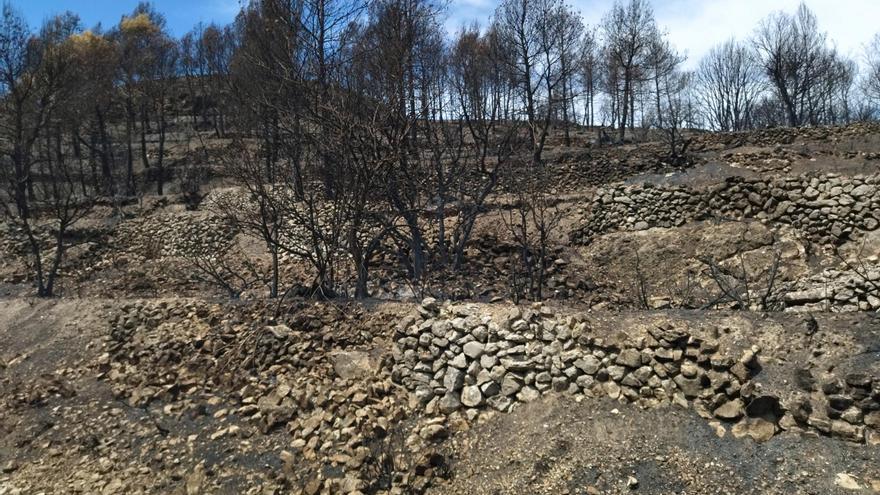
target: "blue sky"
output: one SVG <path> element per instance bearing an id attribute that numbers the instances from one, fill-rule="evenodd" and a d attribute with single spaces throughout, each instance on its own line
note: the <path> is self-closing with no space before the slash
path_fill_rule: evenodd
<path id="1" fill-rule="evenodd" d="M 69 10 L 78 14 L 86 27 L 90 27 L 100 22 L 106 27 L 117 24 L 122 15 L 130 13 L 138 4 L 137 0 L 10 0 L 13 5 L 24 14 L 32 28 L 38 27 L 44 19 L 54 14 Z M 188 31 L 200 21 L 207 23 L 211 21 L 223 24 L 233 21 L 239 7 L 238 0 L 155 0 L 151 2 L 165 15 L 170 29 L 176 35 L 180 35 Z"/>
<path id="2" fill-rule="evenodd" d="M 673 45 L 688 55 L 687 68 L 695 68 L 700 58 L 714 46 L 731 38 L 746 40 L 751 36 L 758 23 L 774 11 L 794 12 L 802 0 L 651 0 L 659 26 L 667 32 Z M 880 29 L 880 0 L 803 0 L 817 15 L 821 29 L 827 32 L 835 47 L 842 53 L 859 61 L 863 58 L 864 47 Z M 446 24 L 448 30 L 454 33 L 463 23 L 477 20 L 485 26 L 500 0 L 450 0 L 449 17 Z M 600 23 L 604 14 L 613 6 L 615 0 L 565 0 L 575 9 L 580 12 L 586 24 L 594 26 Z"/>
<path id="3" fill-rule="evenodd" d="M 731 37 L 747 39 L 759 21 L 775 10 L 793 11 L 801 0 L 652 0 L 657 19 L 661 27 L 667 30 L 674 45 L 689 56 L 687 64 L 692 67 L 714 45 Z M 841 52 L 857 59 L 861 57 L 863 47 L 880 29 L 880 0 L 804 0 L 817 15 L 822 29 L 826 31 Z M 87 27 L 101 21 L 105 26 L 116 24 L 122 15 L 130 12 L 137 4 L 137 0 L 12 0 L 13 5 L 23 12 L 32 26 L 37 26 L 48 16 L 61 11 L 70 10 L 78 13 Z M 154 4 L 168 19 L 169 28 L 176 35 L 183 34 L 200 21 L 224 23 L 231 22 L 239 8 L 239 0 L 154 0 Z M 486 25 L 500 0 L 450 0 L 446 23 L 447 29 L 452 33 L 464 24 L 475 20 Z M 614 0 L 569 0 L 570 4 L 582 14 L 586 23 L 596 25 L 610 8 Z"/>

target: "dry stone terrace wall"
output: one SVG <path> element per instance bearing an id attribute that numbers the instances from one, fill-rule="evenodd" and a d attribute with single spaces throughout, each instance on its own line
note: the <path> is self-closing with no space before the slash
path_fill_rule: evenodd
<path id="1" fill-rule="evenodd" d="M 843 126 L 823 126 L 792 128 L 783 127 L 737 132 L 720 132 L 714 133 L 708 132 L 695 136 L 695 142 L 691 149 L 701 149 L 720 145 L 725 147 L 746 145 L 765 146 L 771 146 L 812 142 L 832 142 L 877 135 L 880 131 L 880 124 L 869 122 L 861 122 Z"/>
<path id="2" fill-rule="evenodd" d="M 841 312 L 862 311 L 880 311 L 880 267 L 875 266 L 858 272 L 851 270 L 842 271 L 830 269 L 823 272 L 801 280 L 789 291 L 782 296 L 788 310 L 798 312 L 825 311 Z"/>
<path id="3" fill-rule="evenodd" d="M 833 174 L 824 175 L 766 179 L 733 177 L 710 189 L 699 190 L 684 186 L 659 186 L 648 184 L 629 186 L 619 184 L 598 190 L 584 225 L 572 232 L 571 237 L 574 242 L 587 244 L 597 235 L 620 230 L 642 230 L 654 227 L 676 227 L 692 221 L 711 219 L 756 219 L 792 225 L 813 241 L 823 244 L 836 244 L 842 239 L 855 237 L 861 232 L 876 230 L 880 224 L 880 193 L 877 186 L 880 181 L 879 175 L 844 177 Z"/>
<path id="4" fill-rule="evenodd" d="M 121 223 L 114 233 L 114 244 L 128 252 L 141 257 L 154 258 L 165 256 L 177 256 L 215 252 L 222 246 L 226 246 L 235 235 L 235 231 L 227 226 L 221 218 L 213 215 L 183 215 L 179 213 L 162 213 L 141 218 L 137 218 Z"/>
<path id="5" fill-rule="evenodd" d="M 578 316 L 557 316 L 544 307 L 533 309 L 438 305 L 432 298 L 423 302 L 417 315 L 403 320 L 396 331 L 392 379 L 410 390 L 429 414 L 463 413 L 474 418 L 481 410 L 492 409 L 505 412 L 548 393 L 565 393 L 589 398 L 602 396 L 647 407 L 675 404 L 695 409 L 702 416 L 723 422 L 735 422 L 732 434 L 764 441 L 781 429 L 810 430 L 855 442 L 880 442 L 880 378 L 861 374 L 823 377 L 818 383 L 807 370 L 806 385 L 782 398 L 764 393 L 759 380 L 762 370 L 758 348 L 724 349 L 716 342 L 695 337 L 668 324 L 649 329 L 647 335 L 607 337 L 592 333 L 588 319 Z"/>

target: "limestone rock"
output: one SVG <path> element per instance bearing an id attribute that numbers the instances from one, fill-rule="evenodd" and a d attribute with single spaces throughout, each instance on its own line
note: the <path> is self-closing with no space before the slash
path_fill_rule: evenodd
<path id="1" fill-rule="evenodd" d="M 501 394 L 505 396 L 509 396 L 519 392 L 522 387 L 522 380 L 518 377 L 512 374 L 508 374 L 504 376 L 501 385 Z"/>
<path id="2" fill-rule="evenodd" d="M 479 342 L 473 341 L 466 343 L 463 347 L 463 351 L 466 356 L 472 359 L 477 359 L 483 354 L 485 346 Z"/>
<path id="3" fill-rule="evenodd" d="M 738 398 L 727 402 L 714 410 L 713 414 L 720 419 L 731 420 L 737 419 L 743 416 L 744 412 L 744 404 L 742 400 Z"/>
<path id="4" fill-rule="evenodd" d="M 847 473 L 837 473 L 835 477 L 835 484 L 841 488 L 848 490 L 856 490 L 860 491 L 864 488 L 862 486 L 854 476 Z"/>
<path id="5" fill-rule="evenodd" d="M 731 429 L 733 436 L 737 438 L 749 437 L 759 443 L 766 442 L 775 435 L 776 429 L 776 425 L 762 418 L 744 418 Z"/>
<path id="6" fill-rule="evenodd" d="M 482 405 L 484 401 L 482 393 L 479 387 L 475 385 L 464 387 L 461 396 L 461 403 L 468 407 L 478 407 Z"/>
<path id="7" fill-rule="evenodd" d="M 458 397 L 455 393 L 450 391 L 445 394 L 440 400 L 438 405 L 441 413 L 445 414 L 449 414 L 461 408 L 462 404 Z"/>
<path id="8" fill-rule="evenodd" d="M 536 400 L 540 397 L 540 392 L 534 388 L 529 386 L 527 386 L 522 388 L 516 395 L 517 400 L 521 402 L 526 403 L 532 402 Z"/>
<path id="9" fill-rule="evenodd" d="M 624 366 L 631 368 L 637 368 L 641 366 L 641 353 L 636 349 L 628 348 L 621 351 L 617 358 L 615 362 Z"/>

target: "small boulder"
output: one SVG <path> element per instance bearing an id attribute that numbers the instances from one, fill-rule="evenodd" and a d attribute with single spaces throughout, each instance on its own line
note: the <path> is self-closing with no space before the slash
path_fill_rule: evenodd
<path id="1" fill-rule="evenodd" d="M 449 414 L 456 411 L 461 408 L 462 404 L 457 395 L 450 391 L 445 394 L 440 400 L 438 406 L 441 413 L 445 414 Z"/>
<path id="2" fill-rule="evenodd" d="M 616 360 L 616 363 L 631 368 L 637 368 L 641 366 L 641 353 L 636 349 L 628 348 L 621 351 Z"/>
<path id="3" fill-rule="evenodd" d="M 479 342 L 473 341 L 466 343 L 463 347 L 463 351 L 466 356 L 472 359 L 477 359 L 483 354 L 485 346 Z"/>
<path id="4" fill-rule="evenodd" d="M 478 407 L 482 405 L 484 401 L 483 395 L 479 387 L 475 385 L 464 387 L 461 396 L 461 403 L 468 407 Z"/>
<path id="5" fill-rule="evenodd" d="M 713 414 L 720 419 L 729 420 L 734 420 L 743 416 L 744 412 L 744 405 L 742 399 L 734 399 L 723 404 L 714 410 Z"/>
<path id="6" fill-rule="evenodd" d="M 775 435 L 776 430 L 776 426 L 771 422 L 761 418 L 745 418 L 731 428 L 732 435 L 736 438 L 750 437 L 755 441 L 759 443 L 766 442 Z"/>
<path id="7" fill-rule="evenodd" d="M 536 400 L 540 397 L 540 392 L 534 388 L 527 386 L 518 392 L 516 396 L 518 401 L 526 403 Z"/>

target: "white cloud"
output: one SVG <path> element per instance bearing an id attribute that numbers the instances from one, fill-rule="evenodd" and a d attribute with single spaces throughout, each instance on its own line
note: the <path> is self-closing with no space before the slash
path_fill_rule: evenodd
<path id="1" fill-rule="evenodd" d="M 761 19 L 776 11 L 782 10 L 794 12 L 801 0 L 652 0 L 658 25 L 669 33 L 670 40 L 678 49 L 687 53 L 689 57 L 687 67 L 694 67 L 700 59 L 711 47 L 732 37 L 743 40 L 749 38 Z M 821 29 L 825 31 L 841 53 L 857 59 L 861 57 L 864 45 L 880 30 L 880 0 L 805 0 L 808 7 L 816 13 Z M 452 32 L 464 23 L 477 20 L 482 24 L 487 24 L 499 0 L 454 0 L 450 5 L 447 26 Z M 581 13 L 586 23 L 596 26 L 613 4 L 613 0 L 573 0 L 572 6 Z"/>
<path id="2" fill-rule="evenodd" d="M 496 7 L 496 2 L 492 0 L 455 0 L 451 2 L 450 9 L 455 10 L 461 8 L 466 8 L 480 10 L 488 9 L 490 11 Z"/>

